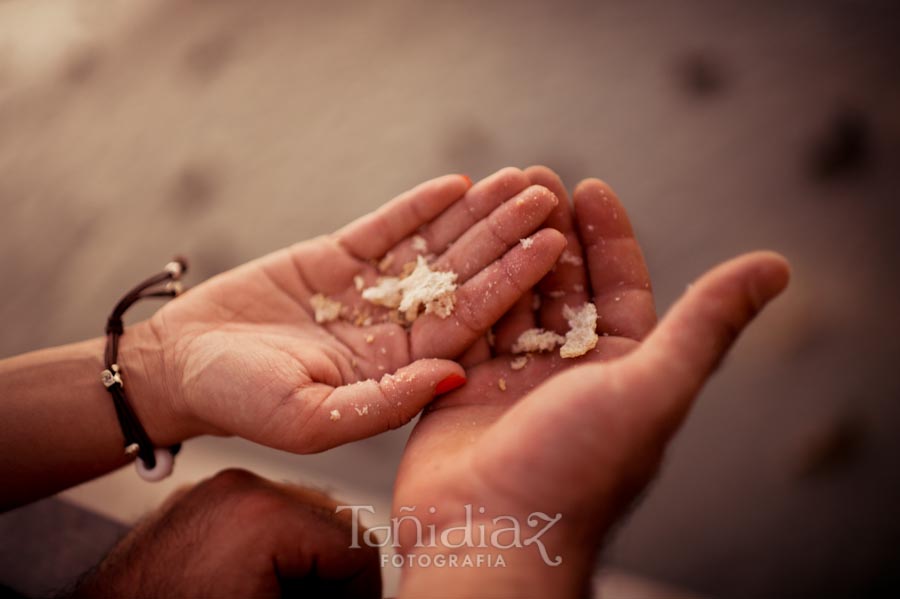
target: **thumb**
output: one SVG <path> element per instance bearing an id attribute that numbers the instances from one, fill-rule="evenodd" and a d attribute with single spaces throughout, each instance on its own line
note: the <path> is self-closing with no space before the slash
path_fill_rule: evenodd
<path id="1" fill-rule="evenodd" d="M 650 405 L 643 406 L 671 425 L 677 425 L 688 410 L 693 399 L 716 368 L 743 330 L 763 308 L 787 286 L 790 275 L 789 265 L 783 257 L 773 252 L 759 251 L 737 257 L 712 269 L 690 287 L 645 341 L 641 349 L 628 357 L 623 369 L 625 384 L 641 391 L 634 396 Z"/>
<path id="2" fill-rule="evenodd" d="M 448 391 L 465 383 L 465 370 L 454 361 L 439 359 L 420 359 L 390 374 L 385 375 L 378 381 L 371 379 L 335 388 L 323 401 L 312 416 L 309 428 L 313 433 L 308 439 L 309 451 L 320 451 L 348 442 L 369 437 L 404 425 L 419 413 L 435 396 Z"/>

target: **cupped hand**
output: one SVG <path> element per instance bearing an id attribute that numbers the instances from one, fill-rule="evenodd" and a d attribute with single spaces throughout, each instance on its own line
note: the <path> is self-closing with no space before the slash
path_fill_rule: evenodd
<path id="1" fill-rule="evenodd" d="M 561 182 L 550 170 L 536 166 L 527 171 L 532 180 L 552 190 L 561 200 L 548 222 L 565 235 L 569 243 L 557 267 L 532 292 L 539 300 L 526 296 L 497 324 L 494 347 L 480 341 L 465 357 L 472 366 L 465 386 L 431 403 L 415 428 L 406 448 L 395 488 L 394 515 L 407 515 L 401 507 L 418 506 L 417 515 L 440 530 L 461 524 L 465 504 L 486 510 L 474 518 L 491 529 L 493 516 L 513 516 L 524 525 L 532 512 L 563 515 L 545 540 L 551 558 L 559 554 L 564 565 L 553 568 L 541 560 L 535 547 L 527 547 L 513 557 L 513 568 L 481 569 L 478 575 L 443 579 L 439 570 L 413 569 L 407 573 L 404 596 L 417 596 L 429 585 L 440 584 L 448 596 L 502 595 L 547 596 L 549 584 L 555 597 L 580 594 L 592 568 L 594 552 L 604 533 L 654 474 L 665 448 L 697 394 L 742 329 L 788 283 L 788 266 L 782 257 L 766 251 L 749 254 L 717 266 L 694 283 L 657 326 L 648 272 L 624 209 L 612 190 L 600 180 L 585 180 L 574 191 L 574 220 Z M 568 327 L 561 307 L 574 307 L 591 300 L 597 307 L 599 341 L 594 349 L 578 359 L 562 359 L 558 352 L 529 355 L 523 368 L 510 350 L 521 332 L 537 325 L 564 334 Z M 400 539 L 404 552 L 423 552 L 408 535 Z"/>
<path id="2" fill-rule="evenodd" d="M 520 169 L 506 168 L 472 186 L 463 175 L 444 176 L 424 183 L 333 234 L 296 244 L 217 276 L 168 303 L 148 323 L 162 347 L 159 383 L 175 420 L 190 433 L 235 434 L 271 446 L 297 452 L 319 451 L 405 424 L 438 393 L 463 383 L 464 371 L 453 359 L 461 354 L 550 269 L 566 243 L 561 234 L 549 228 L 536 232 L 559 201 L 546 187 L 534 186 Z M 430 256 L 432 270 L 457 272 L 454 310 L 446 319 L 432 313 L 421 313 L 410 325 L 394 311 L 362 300 L 360 290 L 375 285 L 380 277 L 400 275 L 420 255 Z M 316 314 L 316 297 L 340 309 L 339 315 Z M 533 250 L 526 252 L 518 240 L 533 234 Z"/>

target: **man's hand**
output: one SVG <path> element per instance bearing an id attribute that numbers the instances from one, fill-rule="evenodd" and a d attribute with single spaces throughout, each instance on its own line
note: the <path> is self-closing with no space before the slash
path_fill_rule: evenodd
<path id="1" fill-rule="evenodd" d="M 136 526 L 97 567 L 83 578 L 73 593 L 74 597 L 176 597 L 257 598 L 291 596 L 316 597 L 381 597 L 381 584 L 378 551 L 372 548 L 350 549 L 351 527 L 348 517 L 335 513 L 335 503 L 323 494 L 297 487 L 269 482 L 245 471 L 228 470 L 185 491 L 177 492 L 156 512 Z"/>
<path id="2" fill-rule="evenodd" d="M 788 282 L 788 266 L 781 256 L 764 252 L 749 254 L 716 267 L 693 284 L 658 326 L 646 266 L 623 207 L 609 187 L 597 179 L 582 182 L 574 193 L 574 224 L 562 184 L 550 170 L 537 167 L 527 171 L 533 180 L 551 189 L 561 200 L 549 223 L 566 235 L 569 244 L 558 266 L 534 291 L 540 299 L 538 310 L 527 296 L 497 325 L 493 358 L 486 357 L 487 345 L 475 346 L 466 357 L 471 364 L 479 351 L 486 360 L 470 370 L 468 384 L 431 404 L 413 431 L 395 484 L 394 516 L 409 515 L 399 508 L 417 505 L 416 515 L 439 531 L 462 524 L 465 504 L 473 505 L 476 527 L 483 524 L 488 532 L 509 526 L 509 520 L 491 521 L 498 516 L 513 517 L 526 529 L 530 513 L 562 514 L 562 518 L 542 539 L 550 558 L 562 557 L 560 566 L 548 566 L 534 545 L 512 550 L 464 547 L 451 552 L 505 554 L 507 568 L 480 568 L 461 578 L 444 569 L 410 568 L 404 579 L 402 596 L 429 596 L 428 588 L 441 588 L 446 596 L 577 596 L 583 591 L 592 570 L 595 551 L 607 530 L 654 474 L 666 446 L 699 391 L 743 328 Z M 523 330 L 539 325 L 564 334 L 563 305 L 575 306 L 593 300 L 599 313 L 598 332 L 602 335 L 595 349 L 579 359 L 561 359 L 557 353 L 531 355 L 523 369 L 513 369 L 510 347 Z M 400 540 L 406 552 L 442 552 L 443 548 L 417 548 L 408 526 Z"/>
<path id="3" fill-rule="evenodd" d="M 566 244 L 561 234 L 549 228 L 535 233 L 559 201 L 544 187 L 534 186 L 520 169 L 504 169 L 471 187 L 467 178 L 455 174 L 426 182 L 332 235 L 297 244 L 213 278 L 166 305 L 147 324 L 162 347 L 154 390 L 142 393 L 170 415 L 167 422 L 148 417 L 160 433 L 149 432 L 156 442 L 167 428 L 179 427 L 180 437 L 202 434 L 235 434 L 266 445 L 301 453 L 319 451 L 405 424 L 441 391 L 463 382 L 464 370 L 451 359 L 461 354 L 550 269 Z M 430 268 L 458 273 L 455 311 L 447 318 L 422 313 L 409 328 L 389 318 L 390 311 L 363 300 L 359 288 L 374 285 L 378 277 L 397 274 L 420 254 L 436 256 Z M 344 306 L 341 319 L 317 323 L 311 298 L 319 293 Z M 526 253 L 518 240 L 533 234 L 534 248 Z M 143 388 L 132 394 L 140 402 Z M 122 345 L 128 351 L 128 331 Z M 127 381 L 129 363 L 123 359 Z M 143 362 L 153 364 L 145 351 Z M 165 437 L 167 444 L 181 439 Z"/>

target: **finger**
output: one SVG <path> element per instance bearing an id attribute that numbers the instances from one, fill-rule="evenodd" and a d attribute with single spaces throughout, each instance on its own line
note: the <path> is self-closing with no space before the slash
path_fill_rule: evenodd
<path id="1" fill-rule="evenodd" d="M 348 442 L 369 437 L 406 424 L 428 403 L 438 394 L 445 392 L 449 386 L 462 384 L 465 380 L 465 372 L 459 364 L 448 360 L 425 359 L 416 361 L 377 381 L 372 379 L 335 388 L 321 385 L 326 395 L 318 404 L 314 412 L 306 417 L 300 441 L 304 453 L 320 451 Z M 305 392 L 308 396 L 314 391 L 308 388 Z"/>
<path id="2" fill-rule="evenodd" d="M 542 481 L 547 489 L 576 478 L 582 481 L 585 499 L 614 490 L 627 499 L 652 473 L 668 440 L 684 417 L 694 397 L 738 335 L 760 309 L 786 286 L 789 275 L 787 263 L 777 254 L 759 252 L 735 259 L 706 274 L 686 293 L 644 343 L 642 347 L 618 361 L 577 366 L 543 383 L 507 412 L 483 454 L 508 465 L 500 475 L 516 479 L 537 471 L 551 473 L 555 480 Z M 505 458 L 506 447 L 520 447 L 512 438 L 532 438 L 533 455 Z M 542 448 L 558 446 L 562 439 L 566 440 L 567 452 L 547 452 Z"/>
<path id="3" fill-rule="evenodd" d="M 499 321 L 494 327 L 495 345 L 497 354 L 507 354 L 512 352 L 512 347 L 522 333 L 537 326 L 534 309 L 535 295 L 532 291 L 527 291 Z"/>
<path id="4" fill-rule="evenodd" d="M 421 315 L 413 324 L 410 340 L 412 355 L 418 357 L 452 357 L 460 354 L 480 337 L 532 287 L 550 270 L 565 247 L 565 239 L 557 230 L 545 229 L 532 236 L 533 243 L 527 248 L 519 244 L 456 290 L 456 305 L 452 314 L 444 320 L 433 314 Z"/>
<path id="5" fill-rule="evenodd" d="M 763 308 L 786 287 L 790 276 L 789 265 L 783 257 L 772 252 L 754 252 L 731 260 L 711 270 L 690 287 L 646 340 L 641 349 L 627 358 L 625 384 L 635 386 L 636 395 L 661 417 L 673 422 L 679 422 L 693 398 L 713 372 L 742 331 Z"/>
<path id="6" fill-rule="evenodd" d="M 559 202 L 555 195 L 545 188 L 538 186 L 531 186 L 498 207 L 486 218 L 481 220 L 459 237 L 442 256 L 435 261 L 434 266 L 436 270 L 450 270 L 458 274 L 458 283 L 463 283 L 507 252 L 510 248 L 521 242 L 525 244 L 530 243 L 522 240 L 538 229 Z"/>
<path id="7" fill-rule="evenodd" d="M 461 355 L 458 361 L 460 365 L 467 369 L 482 363 L 488 360 L 492 357 L 491 348 L 486 337 L 481 337 Z"/>
<path id="8" fill-rule="evenodd" d="M 422 226 L 414 236 L 399 243 L 390 253 L 390 262 L 383 270 L 392 274 L 400 272 L 405 264 L 415 261 L 418 255 L 441 254 L 464 233 L 490 214 L 503 203 L 528 187 L 528 180 L 520 169 L 509 167 L 496 172 L 473 185 L 465 194 L 461 201 L 455 203 L 431 222 Z"/>
<path id="9" fill-rule="evenodd" d="M 574 206 L 580 237 L 584 245 L 592 294 L 599 314 L 598 332 L 641 340 L 652 329 L 657 321 L 648 271 L 639 244 L 635 238 L 627 213 L 610 187 L 598 179 L 589 179 L 580 183 L 575 191 Z"/>
<path id="10" fill-rule="evenodd" d="M 358 258 L 367 260 L 380 258 L 393 246 L 416 231 L 420 227 L 435 218 L 462 197 L 471 184 L 468 178 L 462 175 L 446 175 L 423 183 L 397 197 L 381 207 L 347 225 L 334 234 L 341 245 Z"/>
<path id="11" fill-rule="evenodd" d="M 538 319 L 541 327 L 564 335 L 569 329 L 567 321 L 563 314 L 563 306 L 577 307 L 588 301 L 588 283 L 581 244 L 573 222 L 572 209 L 563 182 L 551 169 L 543 166 L 531 166 L 525 172 L 532 183 L 546 187 L 559 198 L 559 202 L 549 216 L 545 226 L 556 229 L 566 237 L 567 246 L 554 268 L 539 284 L 541 303 Z"/>

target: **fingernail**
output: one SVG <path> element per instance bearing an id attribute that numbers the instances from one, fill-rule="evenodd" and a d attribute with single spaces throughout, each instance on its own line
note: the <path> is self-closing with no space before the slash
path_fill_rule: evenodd
<path id="1" fill-rule="evenodd" d="M 464 174 L 459 174 L 467 183 L 467 184 L 470 188 L 472 185 L 472 181 L 470 177 L 468 175 Z"/>
<path id="2" fill-rule="evenodd" d="M 449 392 L 461 386 L 467 382 L 466 378 L 457 374 L 452 374 L 439 382 L 435 388 L 434 393 L 435 397 Z"/>

